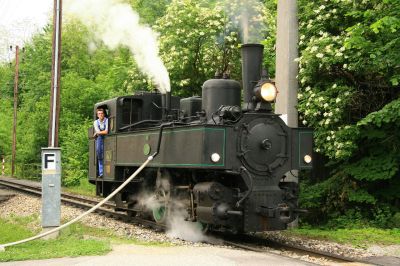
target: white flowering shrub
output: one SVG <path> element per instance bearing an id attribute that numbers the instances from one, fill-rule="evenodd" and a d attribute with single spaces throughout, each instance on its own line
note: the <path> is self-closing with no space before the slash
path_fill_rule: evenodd
<path id="1" fill-rule="evenodd" d="M 168 7 L 164 16 L 158 20 L 154 28 L 159 33 L 160 51 L 163 60 L 170 74 L 171 88 L 177 93 L 183 95 L 199 95 L 204 81 L 214 77 L 215 73 L 229 73 L 232 79 L 241 80 L 240 59 L 240 45 L 244 38 L 242 22 L 245 3 L 252 7 L 245 10 L 249 20 L 247 26 L 246 37 L 248 41 L 254 41 L 258 42 L 264 39 L 264 34 L 267 28 L 266 23 L 267 16 L 263 16 L 266 12 L 265 6 L 256 0 L 236 1 L 227 1 L 223 0 L 214 2 L 202 0 L 198 1 L 190 0 L 173 0 Z"/>
<path id="2" fill-rule="evenodd" d="M 333 215 L 344 214 L 347 209 L 358 208 L 371 216 L 371 210 L 375 211 L 384 205 L 389 208 L 391 214 L 400 211 L 394 204 L 395 200 L 399 200 L 399 192 L 400 139 L 397 135 L 400 128 L 400 102 L 399 95 L 400 65 L 400 1 L 396 0 L 328 0 L 309 1 L 299 0 L 299 25 L 300 29 L 299 40 L 300 55 L 298 59 L 300 91 L 298 95 L 300 119 L 303 124 L 315 129 L 315 150 L 328 158 L 328 164 L 333 170 L 327 181 L 307 183 L 304 194 L 308 201 L 302 201 L 310 208 L 318 209 L 319 218 L 323 212 Z"/>

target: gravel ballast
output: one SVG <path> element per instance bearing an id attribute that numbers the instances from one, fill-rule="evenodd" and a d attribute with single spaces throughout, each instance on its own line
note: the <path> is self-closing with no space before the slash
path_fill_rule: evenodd
<path id="1" fill-rule="evenodd" d="M 298 237 L 288 236 L 279 232 L 268 232 L 262 234 L 263 237 L 269 239 L 280 242 L 287 243 L 347 256 L 350 257 L 362 258 L 376 256 L 395 256 L 400 257 L 400 245 L 394 245 L 386 247 L 374 245 L 369 248 L 355 248 L 349 245 L 345 245 L 324 241 Z M 122 237 L 135 239 L 146 242 L 154 242 L 169 243 L 174 245 L 197 246 L 211 246 L 211 244 L 186 241 L 174 238 L 165 233 L 156 231 L 137 225 L 131 224 L 102 216 L 98 214 L 92 213 L 82 219 L 82 223 L 88 226 L 111 230 L 117 235 Z M 7 201 L 0 203 L 0 217 L 5 218 L 12 216 L 23 216 L 40 215 L 41 209 L 41 199 L 24 194 L 16 193 L 16 195 Z M 275 250 L 267 248 L 267 250 L 276 254 L 288 256 L 322 265 L 331 265 L 332 263 L 322 258 L 313 258 L 306 255 L 299 255 L 292 252 Z M 76 217 L 84 211 L 70 206 L 62 205 L 61 212 L 61 220 L 68 221 Z M 28 225 L 34 229 L 40 229 L 40 224 Z"/>

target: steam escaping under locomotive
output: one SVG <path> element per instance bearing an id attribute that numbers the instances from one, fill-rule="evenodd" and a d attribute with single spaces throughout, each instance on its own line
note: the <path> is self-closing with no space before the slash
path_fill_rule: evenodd
<path id="1" fill-rule="evenodd" d="M 312 169 L 312 153 L 313 131 L 306 128 L 289 128 L 279 116 L 274 113 L 271 105 L 275 100 L 277 91 L 273 83 L 263 75 L 262 66 L 263 46 L 258 44 L 246 44 L 241 47 L 242 59 L 243 102 L 241 103 L 241 87 L 239 82 L 226 78 L 218 78 L 207 80 L 202 87 L 202 97 L 181 98 L 165 94 L 142 92 L 127 96 L 119 97 L 95 104 L 95 114 L 98 107 L 106 109 L 109 123 L 109 133 L 104 139 L 104 176 L 99 178 L 97 174 L 95 144 L 93 139 L 89 139 L 89 181 L 96 185 L 96 194 L 104 197 L 108 195 L 130 176 L 150 155 L 157 151 L 157 155 L 139 175 L 114 197 L 117 208 L 131 215 L 138 215 L 153 219 L 158 223 L 166 223 L 169 216 L 174 215 L 174 209 L 183 210 L 185 219 L 214 230 L 226 230 L 244 232 L 253 232 L 285 229 L 298 215 L 298 183 L 285 181 L 285 173 L 295 169 Z M 151 204 L 146 203 L 146 195 L 151 195 Z M 89 136 L 93 136 L 93 127 L 89 131 Z"/>

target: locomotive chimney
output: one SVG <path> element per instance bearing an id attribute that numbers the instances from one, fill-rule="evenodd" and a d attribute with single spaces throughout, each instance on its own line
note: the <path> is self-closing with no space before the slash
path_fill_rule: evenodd
<path id="1" fill-rule="evenodd" d="M 241 46 L 242 62 L 242 78 L 244 94 L 244 103 L 243 110 L 250 109 L 254 109 L 253 102 L 252 97 L 253 99 L 254 94 L 253 90 L 258 81 L 260 80 L 262 72 L 263 50 L 264 46 L 260 44 L 245 44 Z"/>
<path id="2" fill-rule="evenodd" d="M 163 119 L 163 120 L 167 120 L 168 114 L 170 113 L 171 107 L 171 92 L 166 92 L 165 94 L 161 94 L 162 105 Z"/>

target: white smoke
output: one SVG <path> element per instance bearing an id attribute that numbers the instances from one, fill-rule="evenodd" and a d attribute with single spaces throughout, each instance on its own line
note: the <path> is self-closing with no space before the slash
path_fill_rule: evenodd
<path id="1" fill-rule="evenodd" d="M 65 12 L 77 18 L 93 32 L 95 37 L 102 41 L 109 49 L 114 49 L 121 45 L 129 48 L 134 57 L 137 64 L 141 71 L 147 75 L 154 82 L 162 94 L 170 91 L 170 82 L 168 72 L 159 56 L 159 52 L 157 40 L 157 35 L 150 27 L 139 24 L 139 16 L 129 5 L 116 0 L 67 0 L 65 6 Z"/>
<path id="2" fill-rule="evenodd" d="M 188 216 L 187 207 L 186 203 L 170 197 L 169 193 L 165 193 L 166 197 L 160 197 L 163 193 L 154 194 L 154 192 L 145 192 L 140 193 L 136 199 L 138 209 L 145 209 L 151 212 L 155 207 L 156 209 L 164 205 L 159 202 L 167 199 L 169 208 L 166 221 L 167 230 L 166 231 L 167 236 L 171 238 L 177 238 L 188 241 L 195 242 L 213 242 L 218 241 L 206 236 L 200 223 L 192 222 L 187 220 Z M 162 178 L 157 178 L 156 187 L 164 191 L 171 191 L 170 177 L 167 171 Z"/>
<path id="3" fill-rule="evenodd" d="M 167 231 L 166 233 L 168 237 L 173 238 L 177 238 L 193 242 L 209 242 L 209 237 L 205 235 L 200 224 L 198 223 L 187 221 L 185 219 L 187 215 L 187 211 L 185 210 L 184 206 L 177 206 L 175 201 L 175 208 L 170 214 L 167 221 Z"/>
<path id="4" fill-rule="evenodd" d="M 219 0 L 222 6 L 224 6 L 225 12 L 231 23 L 237 27 L 238 27 L 241 32 L 242 37 L 242 41 L 244 44 L 249 43 L 258 43 L 264 39 L 265 32 L 267 28 L 265 20 L 265 15 L 266 10 L 264 5 L 262 1 L 258 0 Z"/>

